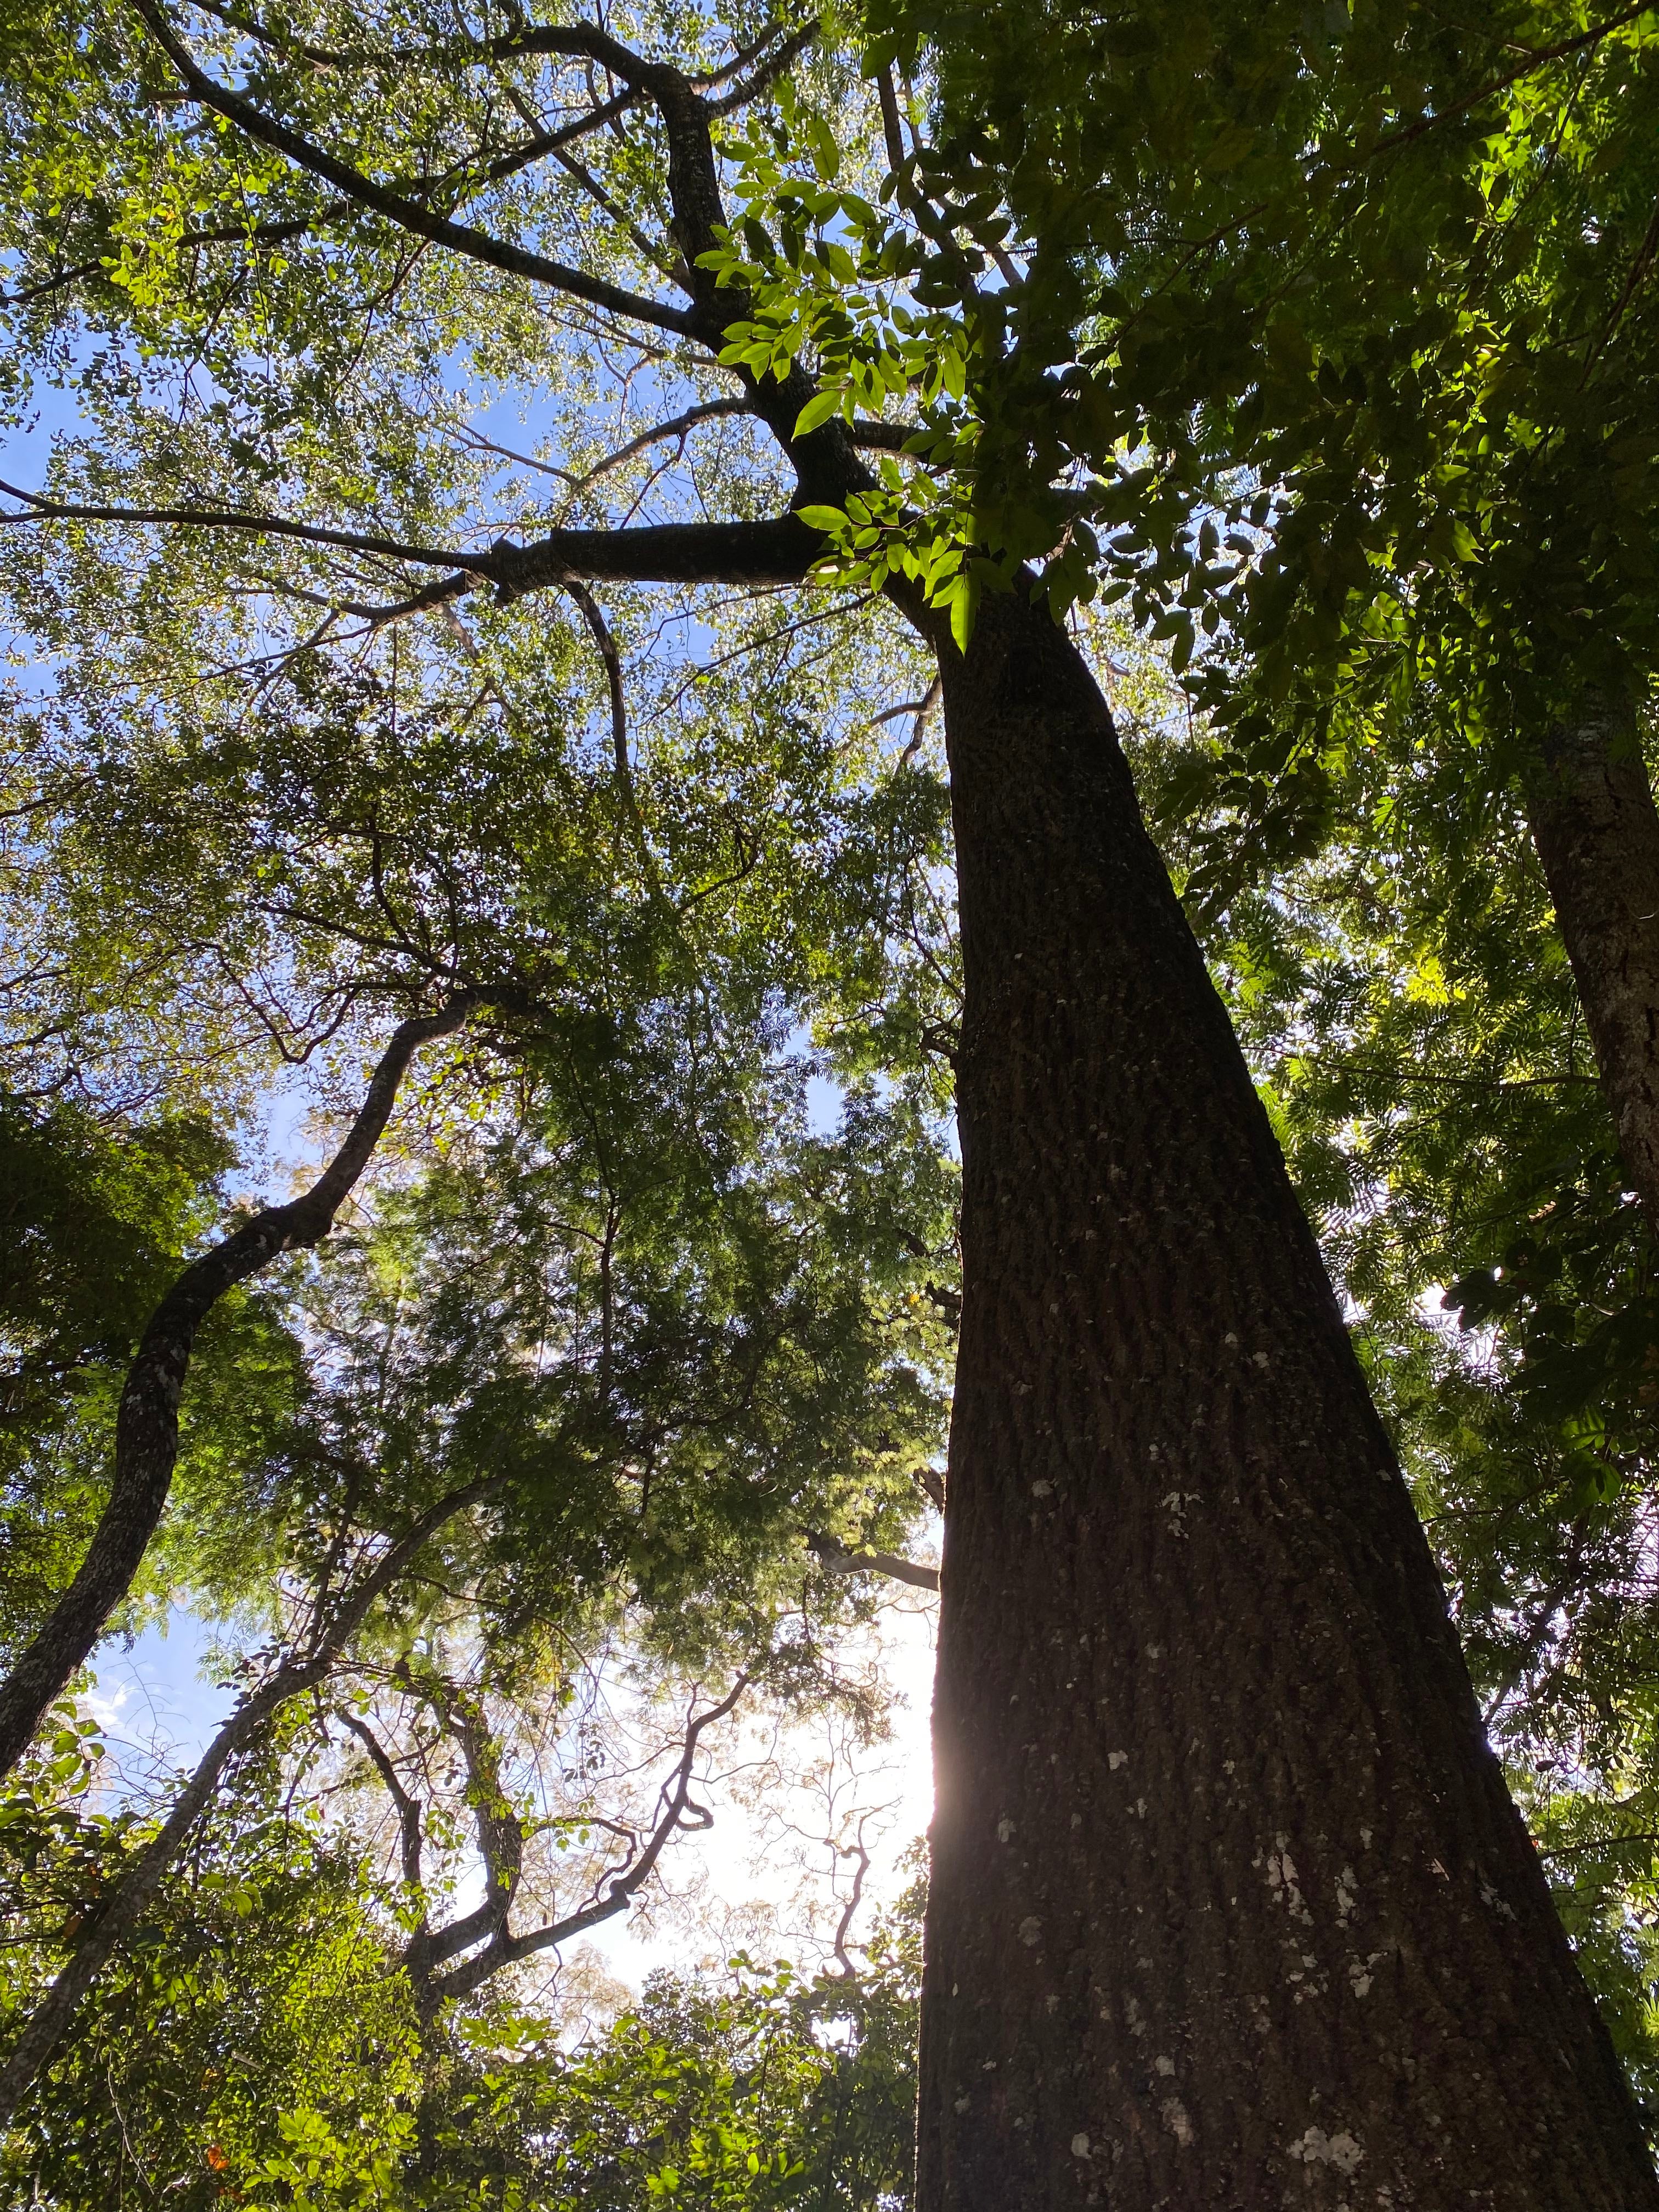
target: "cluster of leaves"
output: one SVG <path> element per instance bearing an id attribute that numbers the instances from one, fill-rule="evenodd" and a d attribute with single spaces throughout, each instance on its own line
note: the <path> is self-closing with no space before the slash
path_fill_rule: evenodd
<path id="1" fill-rule="evenodd" d="M 385 2172 L 408 2130 L 420 2073 L 408 1986 L 396 1976 L 384 1893 L 359 1844 L 285 1811 L 276 1765 L 269 1759 L 246 1771 L 194 1835 L 189 1856 L 105 1978 L 0 2154 L 8 2191 L 64 2208 L 167 2200 L 204 2209 L 223 2202 L 228 2189 L 252 2203 L 303 2202 L 284 2185 L 296 2125 L 323 2112 L 337 2135 L 377 2147 Z M 85 1723 L 64 1726 L 0 1803 L 0 1885 L 7 1934 L 2 2004 L 9 2020 L 27 2012 L 79 1928 L 100 1906 L 154 1829 L 156 1815 L 99 1784 L 108 1755 Z"/>
<path id="2" fill-rule="evenodd" d="M 1329 10 L 1158 5 L 1124 10 L 962 9 L 930 3 L 872 12 L 871 62 L 914 55 L 925 38 L 958 204 L 1006 211 L 1018 249 L 1000 343 L 976 349 L 969 398 L 983 427 L 973 453 L 975 513 L 988 554 L 1046 556 L 1051 597 L 1122 599 L 1187 666 L 1196 700 L 1231 734 L 1232 773 L 1254 782 L 1265 835 L 1317 792 L 1316 777 L 1287 792 L 1287 769 L 1347 742 L 1341 725 L 1365 714 L 1397 731 L 1429 685 L 1443 728 L 1498 740 L 1494 780 L 1587 690 L 1638 697 L 1654 672 L 1655 453 L 1647 397 L 1652 376 L 1653 136 L 1659 37 L 1649 9 L 1521 5 L 1486 10 L 1478 26 L 1386 3 Z"/>
<path id="3" fill-rule="evenodd" d="M 622 2014 L 606 2034 L 571 2053 L 535 2052 L 528 2023 L 510 2067 L 483 2062 L 450 2108 L 450 2172 L 459 2179 L 495 2160 L 507 2185 L 502 2199 L 555 2208 L 677 2206 L 692 2212 L 783 2212 L 788 2206 L 861 2212 L 907 2200 L 913 2158 L 915 2022 L 920 1974 L 921 1889 L 917 1884 L 873 1934 L 863 1971 L 804 1978 L 785 1964 L 762 1970 L 739 1954 L 726 1983 L 666 1974 L 653 1977 L 638 2007 Z M 501 2049 L 501 2026 L 479 2023 L 474 2045 Z"/>
<path id="4" fill-rule="evenodd" d="M 922 1505 L 913 1473 L 938 1450 L 945 1335 L 923 1285 L 951 1236 L 952 1179 L 903 1112 L 854 1101 L 841 1140 L 789 1133 L 787 1099 L 773 1089 L 754 1103 L 770 1125 L 750 1133 L 764 1161 L 714 1176 L 625 1063 L 586 1096 L 590 1127 L 468 1147 L 382 1204 L 373 1231 L 340 1246 L 309 1302 L 309 1327 L 325 1352 L 301 1445 L 283 1473 L 282 1500 L 322 1528 L 349 1510 L 400 1510 L 474 1474 L 511 1478 L 479 1601 L 503 1632 L 547 1633 L 617 1593 L 637 1610 L 635 1631 L 686 1668 L 757 1662 L 770 1648 L 775 1614 L 799 1598 L 805 1531 L 823 1528 L 880 1547 L 902 1543 Z M 908 1190 L 885 1179 L 909 1150 Z"/>
<path id="5" fill-rule="evenodd" d="M 885 453 L 877 457 L 877 481 L 839 507 L 808 501 L 796 510 L 826 541 L 820 574 L 881 590 L 893 578 L 916 586 L 927 605 L 947 611 L 957 646 L 965 645 L 982 587 L 1006 588 L 1008 562 L 1034 549 L 1006 538 L 988 548 L 976 483 L 983 422 L 969 388 L 970 374 L 1004 342 L 1006 300 L 980 291 L 975 278 L 987 252 L 998 252 L 1012 226 L 994 194 L 957 195 L 960 176 L 915 135 L 905 153 L 895 100 L 888 113 L 889 169 L 873 199 L 842 181 L 842 150 L 818 113 L 799 111 L 785 87 L 775 112 L 753 116 L 746 137 L 726 148 L 739 164 L 736 191 L 747 212 L 702 263 L 747 300 L 749 313 L 729 325 L 720 359 L 759 377 L 783 378 L 798 357 L 809 360 L 818 389 L 793 426 L 801 437 L 835 418 L 851 424 L 902 409 L 893 441 L 909 468 Z M 1051 600 L 1057 616 L 1068 603 L 1056 568 Z"/>
<path id="6" fill-rule="evenodd" d="M 1352 8 L 1132 6 L 1104 16 L 1063 0 L 1036 9 L 887 0 L 865 12 L 865 67 L 888 84 L 890 171 L 875 198 L 836 188 L 835 149 L 812 131 L 757 119 L 744 150 L 747 211 L 719 263 L 758 303 L 729 355 L 760 370 L 808 352 L 823 386 L 807 422 L 906 401 L 904 454 L 862 507 L 807 512 L 843 574 L 915 576 L 965 631 L 976 599 L 1035 557 L 1055 614 L 1103 591 L 1168 642 L 1178 672 L 1206 636 L 1232 647 L 1194 675 L 1205 705 L 1237 730 L 1242 759 L 1267 781 L 1328 731 L 1334 700 L 1398 701 L 1429 677 L 1472 729 L 1535 731 L 1588 684 L 1626 691 L 1654 668 L 1655 447 L 1644 399 L 1651 371 L 1656 27 L 1639 6 L 1593 21 L 1579 5 L 1506 4 L 1471 26 L 1384 0 Z M 912 107 L 907 147 L 890 71 L 928 71 L 931 143 Z"/>
<path id="7" fill-rule="evenodd" d="M 289 1811 L 278 1762 L 264 1757 L 245 1766 L 194 1838 L 190 1853 L 41 2082 L 2 2153 L 6 2185 L 68 2212 L 161 2199 L 202 2209 L 230 2201 L 264 2212 L 444 2212 L 665 2203 L 694 2208 L 867 2208 L 902 2200 L 909 2184 L 921 1895 L 917 1884 L 873 1934 L 862 1971 L 803 1979 L 785 1964 L 761 1971 L 739 1955 L 725 1978 L 658 1975 L 608 2028 L 588 2024 L 574 2041 L 495 1990 L 423 2034 L 398 1956 L 396 1901 L 350 1832 Z M 94 1808 L 103 1745 L 67 1723 L 0 1806 L 0 1891 L 8 1932 L 3 2006 L 17 2008 L 147 1828 L 144 1815 Z"/>
<path id="8" fill-rule="evenodd" d="M 16 1650 L 76 1565 L 106 1492 L 107 1442 L 127 1364 L 151 1310 L 219 1205 L 219 1181 L 230 1157 L 223 1139 L 202 1119 L 179 1115 L 111 1130 L 82 1105 L 0 1097 L 0 1217 L 4 1222 L 4 1255 L 0 1260 L 0 1341 L 5 1362 L 0 1402 L 0 1649 Z M 185 1433 L 184 1492 L 201 1498 L 256 1464 L 293 1403 L 300 1356 L 292 1337 L 269 1302 L 245 1297 L 224 1307 L 204 1340 Z"/>

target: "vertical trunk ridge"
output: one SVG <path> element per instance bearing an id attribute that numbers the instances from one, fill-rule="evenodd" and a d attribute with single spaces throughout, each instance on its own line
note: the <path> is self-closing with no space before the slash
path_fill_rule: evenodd
<path id="1" fill-rule="evenodd" d="M 1580 996 L 1598 1067 L 1613 1113 L 1626 1171 L 1642 1205 L 1650 1233 L 1659 1239 L 1659 815 L 1643 757 L 1636 719 L 1592 696 L 1572 725 L 1558 727 L 1526 781 L 1527 811 Z"/>

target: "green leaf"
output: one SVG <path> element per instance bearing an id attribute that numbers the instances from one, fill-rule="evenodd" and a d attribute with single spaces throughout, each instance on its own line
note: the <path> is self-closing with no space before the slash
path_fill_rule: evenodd
<path id="1" fill-rule="evenodd" d="M 954 579 L 951 587 L 949 601 L 951 634 L 958 652 L 965 654 L 973 631 L 980 594 L 979 580 L 965 569 Z"/>
<path id="2" fill-rule="evenodd" d="M 841 165 L 841 150 L 830 129 L 821 118 L 815 115 L 807 118 L 805 125 L 815 168 L 826 181 L 833 183 L 839 175 Z"/>
<path id="3" fill-rule="evenodd" d="M 818 392 L 801 410 L 795 422 L 793 434 L 796 437 L 804 437 L 843 411 L 844 402 L 842 393 L 834 390 Z M 807 510 L 797 510 L 805 515 Z"/>
<path id="4" fill-rule="evenodd" d="M 1255 130 L 1243 124 L 1231 124 L 1224 127 L 1217 135 L 1203 156 L 1202 167 L 1211 173 L 1223 173 L 1234 167 L 1249 155 L 1256 143 L 1258 135 Z"/>

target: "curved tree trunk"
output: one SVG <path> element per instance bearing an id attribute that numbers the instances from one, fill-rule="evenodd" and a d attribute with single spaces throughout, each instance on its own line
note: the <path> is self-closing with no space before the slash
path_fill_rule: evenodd
<path id="1" fill-rule="evenodd" d="M 925 2212 L 1044 2212 L 1051 2206 L 1492 2208 L 1516 2212 L 1659 2205 L 1626 2089 L 1482 1729 L 1434 1565 L 1243 1060 L 1139 811 L 1103 702 L 1079 657 L 1046 616 L 1006 598 L 986 602 L 965 662 L 946 653 L 945 678 L 967 994 L 958 1096 L 963 1170 L 963 1314 L 951 1453 L 934 1732 L 938 1793 L 923 1989 L 918 2203 Z"/>
<path id="2" fill-rule="evenodd" d="M 184 1268 L 151 1316 L 129 1370 L 118 1411 L 110 1493 L 86 1553 L 70 1583 L 0 1686 L 0 1778 L 9 1772 L 27 1749 L 51 1707 L 94 1650 L 111 1613 L 128 1594 L 166 1507 L 178 1455 L 179 1402 L 199 1328 L 219 1299 L 284 1253 L 319 1244 L 372 1154 L 390 1116 L 403 1076 L 420 1044 L 458 1030 L 477 1000 L 474 992 L 455 994 L 439 1012 L 404 1021 L 392 1035 L 345 1140 L 317 1182 L 294 1200 L 263 1210 Z"/>
<path id="3" fill-rule="evenodd" d="M 1557 727 L 1525 782 L 1526 810 L 1573 971 L 1602 1084 L 1613 1109 L 1626 1170 L 1655 1237 L 1659 1240 L 1659 818 L 1634 716 L 1593 698 L 1571 727 Z"/>

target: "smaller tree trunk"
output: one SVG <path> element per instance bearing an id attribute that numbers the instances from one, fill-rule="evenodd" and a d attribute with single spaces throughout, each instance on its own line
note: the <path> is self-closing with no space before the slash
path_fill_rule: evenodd
<path id="1" fill-rule="evenodd" d="M 1626 1172 L 1654 1236 L 1659 1238 L 1659 818 L 1633 713 L 1592 695 L 1571 725 L 1557 726 L 1526 779 L 1526 808 L 1581 1000 L 1598 1067 L 1612 1108 Z"/>

